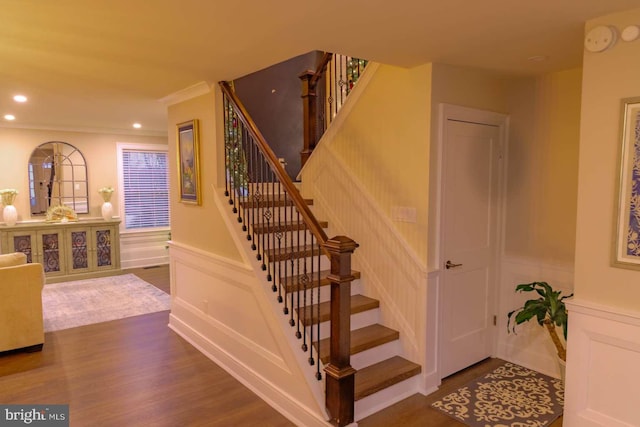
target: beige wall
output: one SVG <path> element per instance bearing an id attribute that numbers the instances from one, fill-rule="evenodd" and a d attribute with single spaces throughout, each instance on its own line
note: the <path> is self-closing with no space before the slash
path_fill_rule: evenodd
<path id="1" fill-rule="evenodd" d="M 440 103 L 445 103 L 502 113 L 507 113 L 507 101 L 504 84 L 504 77 L 498 74 L 482 70 L 436 63 L 433 67 L 432 86 L 432 103 L 435 107 Z M 433 110 L 434 120 L 437 120 L 437 110 Z M 434 138 L 437 131 L 437 127 L 431 131 Z"/>
<path id="2" fill-rule="evenodd" d="M 618 163 L 620 104 L 622 98 L 640 96 L 640 42 L 619 42 L 610 49 L 602 53 L 584 53 L 583 68 L 582 107 L 579 167 L 578 214 L 577 223 L 575 289 L 577 299 L 636 311 L 640 309 L 640 272 L 611 267 L 612 247 L 614 240 L 613 228 L 615 211 Z M 640 23 L 640 8 L 635 10 L 599 18 L 588 22 L 586 26 L 587 31 L 598 25 L 614 25 L 620 30 L 628 25 Z"/>
<path id="3" fill-rule="evenodd" d="M 83 216 L 97 217 L 101 215 L 101 207 L 103 200 L 96 190 L 105 186 L 113 186 L 116 191 L 116 196 L 112 198 L 115 213 L 120 213 L 117 196 L 118 188 L 118 181 L 117 156 L 116 146 L 118 142 L 160 144 L 167 145 L 167 137 L 108 134 L 46 130 L 35 130 L 4 128 L 0 128 L 0 188 L 15 188 L 20 192 L 15 201 L 19 216 L 19 221 L 34 219 L 43 219 L 42 216 L 32 218 L 30 214 L 29 199 L 29 186 L 27 170 L 27 165 L 32 151 L 40 144 L 51 141 L 63 141 L 75 146 L 82 152 L 86 160 L 88 169 L 89 213 Z"/>
<path id="4" fill-rule="evenodd" d="M 549 74 L 538 77 L 508 77 L 485 71 L 434 63 L 433 76 L 433 123 L 437 123 L 437 104 L 445 103 L 509 114 L 509 139 L 506 184 L 505 255 L 524 257 L 539 262 L 572 263 L 574 255 L 578 141 L 579 137 L 581 73 L 578 69 Z M 432 126 L 432 141 L 437 139 L 437 126 Z"/>
<path id="5" fill-rule="evenodd" d="M 545 75 L 535 78 L 512 79 L 507 82 L 510 122 L 505 232 L 505 255 L 535 259 L 541 262 L 572 264 L 574 258 L 580 117 L 581 69 L 574 69 Z"/>
<path id="6" fill-rule="evenodd" d="M 237 261 L 242 260 L 215 202 L 214 191 L 220 178 L 220 169 L 224 167 L 224 162 L 221 157 L 223 144 L 218 137 L 217 121 L 221 118 L 220 107 L 216 105 L 216 97 L 221 96 L 216 92 L 211 92 L 168 107 L 168 122 L 171 192 L 170 196 L 172 241 Z M 201 189 L 202 201 L 200 206 L 180 203 L 177 172 L 176 141 L 176 125 L 192 119 L 199 119 L 200 135 Z"/>
<path id="7" fill-rule="evenodd" d="M 393 222 L 422 259 L 427 253 L 427 236 L 435 236 L 434 230 L 426 231 L 429 205 L 427 185 L 436 181 L 429 174 L 429 159 L 434 160 L 429 143 L 438 139 L 438 104 L 445 103 L 510 114 L 507 184 L 506 189 L 505 254 L 555 264 L 572 265 L 575 247 L 577 164 L 580 117 L 581 70 L 577 69 L 548 74 L 538 77 L 507 77 L 484 71 L 442 64 L 433 64 L 409 70 L 382 65 L 334 141 L 332 145 L 389 215 L 393 206 L 415 206 L 418 214 L 417 224 Z M 431 98 L 430 106 L 424 103 Z"/>
<path id="8" fill-rule="evenodd" d="M 336 153 L 349 167 L 389 217 L 394 206 L 416 208 L 417 218 L 415 223 L 403 222 L 393 222 L 397 229 L 422 259 L 426 259 L 426 250 L 428 191 L 430 112 L 430 91 L 431 65 L 420 66 L 409 70 L 382 64 L 331 143 Z"/>

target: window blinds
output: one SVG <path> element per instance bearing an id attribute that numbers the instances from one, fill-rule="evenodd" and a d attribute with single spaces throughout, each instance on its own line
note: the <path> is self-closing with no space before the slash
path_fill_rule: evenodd
<path id="1" fill-rule="evenodd" d="M 168 170 L 168 157 L 167 152 L 155 151 L 127 150 L 122 151 L 124 192 L 125 229 L 134 229 L 160 227 L 169 227 L 169 193 Z"/>

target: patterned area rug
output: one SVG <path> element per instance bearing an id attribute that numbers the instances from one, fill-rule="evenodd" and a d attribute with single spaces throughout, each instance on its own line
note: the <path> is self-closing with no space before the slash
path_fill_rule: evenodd
<path id="1" fill-rule="evenodd" d="M 540 427 L 547 426 L 562 414 L 564 401 L 564 391 L 562 381 L 511 363 L 506 362 L 495 370 L 467 384 L 456 391 L 433 403 L 432 407 L 438 409 L 457 420 L 471 427 Z"/>
<path id="2" fill-rule="evenodd" d="M 170 296 L 161 290 L 132 274 L 50 284 L 45 285 L 42 292 L 44 323 L 45 332 L 54 331 L 113 320 L 170 309 Z"/>

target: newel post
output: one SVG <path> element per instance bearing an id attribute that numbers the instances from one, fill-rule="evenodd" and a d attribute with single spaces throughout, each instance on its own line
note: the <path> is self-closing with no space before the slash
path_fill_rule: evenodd
<path id="1" fill-rule="evenodd" d="M 326 405 L 333 424 L 339 426 L 344 426 L 353 422 L 354 418 L 355 375 L 356 371 L 350 364 L 350 307 L 351 283 L 354 279 L 351 273 L 351 257 L 358 244 L 346 236 L 337 236 L 328 240 L 324 246 L 330 254 L 331 264 L 331 271 L 328 277 L 331 284 L 330 319 L 330 355 L 329 364 L 325 367 L 326 377 Z"/>
<path id="2" fill-rule="evenodd" d="M 315 140 L 317 132 L 316 93 L 316 85 L 311 81 L 315 75 L 314 71 L 308 70 L 299 75 L 302 82 L 303 116 L 303 149 L 301 152 L 301 166 L 303 166 L 311 154 L 316 144 Z"/>

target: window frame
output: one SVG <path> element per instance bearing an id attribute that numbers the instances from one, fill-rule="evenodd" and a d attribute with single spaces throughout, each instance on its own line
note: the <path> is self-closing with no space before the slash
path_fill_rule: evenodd
<path id="1" fill-rule="evenodd" d="M 162 231 L 170 231 L 171 227 L 171 188 L 169 166 L 169 149 L 168 145 L 158 144 L 132 143 L 128 143 L 118 142 L 117 147 L 118 188 L 119 186 L 118 198 L 121 222 L 120 223 L 120 234 L 146 233 Z M 126 222 L 125 197 L 123 155 L 124 151 L 137 151 L 164 152 L 167 156 L 167 185 L 168 193 L 167 198 L 169 213 L 169 225 L 167 226 L 138 228 L 126 229 Z"/>

